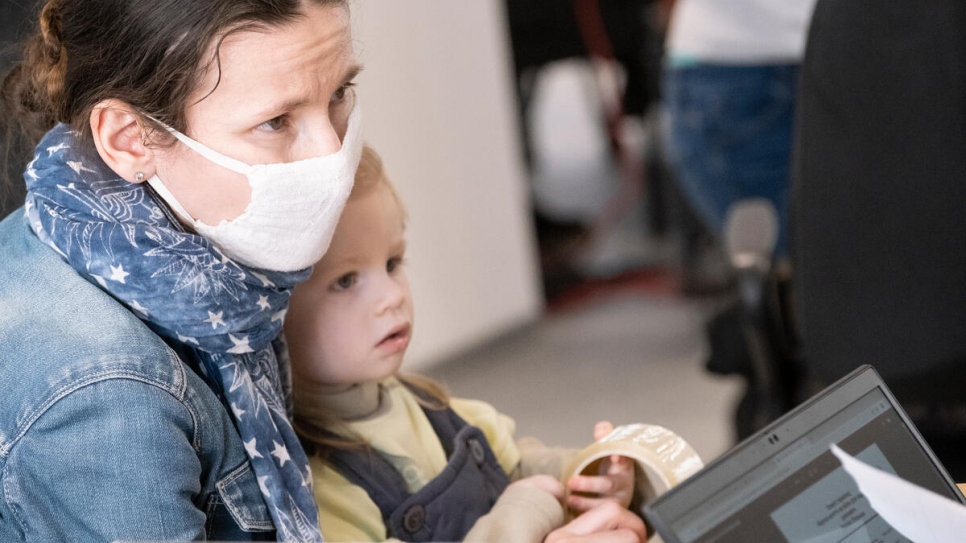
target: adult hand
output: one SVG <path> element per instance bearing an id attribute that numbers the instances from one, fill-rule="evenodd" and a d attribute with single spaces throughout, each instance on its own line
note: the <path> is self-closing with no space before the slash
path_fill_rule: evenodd
<path id="1" fill-rule="evenodd" d="M 544 543 L 646 543 L 647 539 L 645 526 L 642 520 L 636 515 L 613 501 L 605 501 L 587 511 L 564 526 L 552 532 L 544 539 Z"/>
<path id="2" fill-rule="evenodd" d="M 635 487 L 634 483 L 635 473 L 633 460 L 619 455 L 611 455 L 600 463 L 599 476 L 577 475 L 570 478 L 567 484 L 571 493 L 567 500 L 567 506 L 576 511 L 586 511 L 608 500 L 614 501 L 625 508 L 629 506 L 633 497 Z M 603 421 L 596 424 L 594 431 L 594 438 L 598 441 L 611 432 L 615 426 L 609 422 Z M 581 493 L 585 495 L 575 495 L 574 492 Z M 596 495 L 596 497 L 587 496 L 587 494 Z"/>

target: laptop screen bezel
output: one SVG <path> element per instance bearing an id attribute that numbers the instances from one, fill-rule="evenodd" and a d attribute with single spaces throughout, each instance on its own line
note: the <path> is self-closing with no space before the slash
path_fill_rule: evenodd
<path id="1" fill-rule="evenodd" d="M 661 536 L 665 543 L 680 543 L 679 537 L 672 529 L 679 519 L 697 507 L 706 504 L 709 498 L 721 499 L 722 493 L 752 470 L 778 455 L 788 447 L 865 395 L 877 390 L 881 392 L 901 419 L 902 424 L 921 450 L 925 461 L 931 462 L 946 487 L 945 496 L 966 505 L 966 500 L 954 482 L 872 365 L 863 365 L 712 461 L 700 471 L 643 508 L 645 516 Z"/>

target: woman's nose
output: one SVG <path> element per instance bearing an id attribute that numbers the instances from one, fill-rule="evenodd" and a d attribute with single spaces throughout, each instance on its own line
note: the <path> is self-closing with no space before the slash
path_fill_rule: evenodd
<path id="1" fill-rule="evenodd" d="M 298 160 L 334 154 L 342 148 L 342 141 L 346 130 L 345 121 L 334 119 L 327 115 L 320 115 L 317 117 L 307 120 L 302 132 L 302 140 L 299 151 Z"/>
<path id="2" fill-rule="evenodd" d="M 315 129 L 311 137 L 311 145 L 314 150 L 313 156 L 325 156 L 333 154 L 337 152 L 341 149 L 344 130 L 340 131 L 330 120 L 327 120 Z"/>

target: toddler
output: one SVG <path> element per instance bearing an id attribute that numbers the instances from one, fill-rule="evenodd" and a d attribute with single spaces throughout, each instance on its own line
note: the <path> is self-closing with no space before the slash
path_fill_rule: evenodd
<path id="1" fill-rule="evenodd" d="M 295 401 L 295 426 L 309 453 L 323 536 L 330 541 L 382 541 L 388 538 L 416 541 L 496 540 L 539 541 L 563 523 L 561 472 L 578 451 L 546 448 L 534 439 L 514 441 L 514 422 L 483 401 L 447 397 L 438 385 L 425 379 L 398 373 L 413 333 L 414 317 L 413 302 L 405 271 L 406 213 L 376 153 L 365 147 L 354 186 L 330 246 L 308 280 L 294 290 L 285 325 L 292 363 Z M 571 492 L 564 505 L 580 513 L 611 499 L 626 509 L 634 493 L 634 465 L 628 458 L 610 457 L 599 476 L 575 476 L 567 483 Z M 598 423 L 594 436 L 598 439 L 611 430 L 610 423 Z"/>

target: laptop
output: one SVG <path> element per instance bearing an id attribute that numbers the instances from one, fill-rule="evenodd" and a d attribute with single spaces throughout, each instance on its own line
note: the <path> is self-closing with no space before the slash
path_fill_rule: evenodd
<path id="1" fill-rule="evenodd" d="M 829 448 L 833 443 L 858 459 L 960 503 L 966 500 L 875 370 L 866 364 L 727 452 L 644 508 L 645 516 L 665 543 L 766 543 L 770 542 L 811 543 L 904 543 L 909 541 L 876 514 Z"/>

